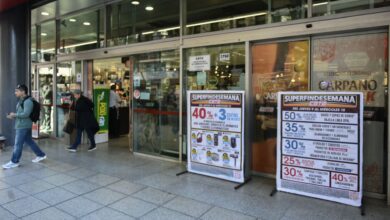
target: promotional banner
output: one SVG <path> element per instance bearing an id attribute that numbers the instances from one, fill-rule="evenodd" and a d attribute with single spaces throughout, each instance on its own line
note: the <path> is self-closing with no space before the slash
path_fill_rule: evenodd
<path id="1" fill-rule="evenodd" d="M 359 92 L 279 92 L 278 97 L 278 129 L 277 152 L 277 190 L 328 200 L 355 206 L 361 206 L 363 188 L 362 190 L 363 132 L 363 93 Z"/>
<path id="2" fill-rule="evenodd" d="M 188 91 L 188 116 L 188 141 L 188 171 L 191 172 L 242 183 L 244 179 L 244 92 L 222 91 Z"/>
<path id="3" fill-rule="evenodd" d="M 35 123 L 33 123 L 32 128 L 32 138 L 38 139 L 39 137 L 39 121 Z M 39 101 L 39 92 L 38 90 L 34 90 L 32 91 L 31 92 L 31 97 L 38 101 Z"/>
<path id="4" fill-rule="evenodd" d="M 110 91 L 109 89 L 105 87 L 100 87 L 102 88 L 96 87 L 98 88 L 94 88 L 93 93 L 94 105 L 95 116 L 99 124 L 100 128 L 99 133 L 108 133 L 109 113 L 109 97 Z"/>

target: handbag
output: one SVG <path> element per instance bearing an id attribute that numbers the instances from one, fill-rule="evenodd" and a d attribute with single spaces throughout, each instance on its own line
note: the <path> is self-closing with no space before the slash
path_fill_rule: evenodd
<path id="1" fill-rule="evenodd" d="M 64 132 L 68 134 L 71 134 L 73 131 L 75 127 L 74 123 L 71 122 L 71 120 L 67 120 L 67 121 L 63 129 L 63 133 Z"/>

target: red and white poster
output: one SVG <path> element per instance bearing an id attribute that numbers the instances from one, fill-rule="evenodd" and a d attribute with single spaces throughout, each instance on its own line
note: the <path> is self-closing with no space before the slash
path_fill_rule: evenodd
<path id="1" fill-rule="evenodd" d="M 278 96 L 278 129 L 277 152 L 277 190 L 323 199 L 355 206 L 361 206 L 363 187 L 362 183 L 363 139 L 363 93 L 359 92 L 281 92 Z"/>

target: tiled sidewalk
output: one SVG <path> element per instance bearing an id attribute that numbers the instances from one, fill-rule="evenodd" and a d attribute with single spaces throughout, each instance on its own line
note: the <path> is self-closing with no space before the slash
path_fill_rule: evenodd
<path id="1" fill-rule="evenodd" d="M 235 184 L 224 181 L 193 174 L 186 174 L 176 178 L 175 174 L 185 169 L 180 164 L 131 155 L 119 142 L 102 145 L 95 152 L 86 152 L 86 145 L 77 153 L 67 153 L 64 145 L 54 140 L 47 139 L 39 142 L 49 159 L 40 164 L 34 164 L 30 161 L 35 157 L 27 149 L 24 153 L 21 167 L 10 170 L 0 170 L 0 219 L 34 219 L 38 220 L 51 219 L 100 219 L 104 220 L 129 219 L 158 219 L 162 220 L 191 219 L 219 219 L 224 220 L 253 219 L 390 219 L 390 208 L 385 205 L 383 201 L 366 199 L 366 216 L 362 218 L 359 209 L 352 207 L 320 200 L 283 193 L 278 193 L 273 197 L 268 197 L 274 185 L 274 180 L 262 178 L 256 178 L 236 192 L 233 188 Z M 11 149 L 0 153 L 0 162 L 4 163 L 9 161 Z"/>

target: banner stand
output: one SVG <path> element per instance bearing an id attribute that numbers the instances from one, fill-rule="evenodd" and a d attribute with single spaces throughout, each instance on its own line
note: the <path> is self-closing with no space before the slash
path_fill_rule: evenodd
<path id="1" fill-rule="evenodd" d="M 365 205 L 363 199 L 363 100 L 363 94 L 358 92 L 279 92 L 278 97 L 277 157 L 276 185 L 270 194 L 271 198 L 279 191 L 321 199 L 353 206 L 359 208 L 361 216 L 365 216 Z"/>

